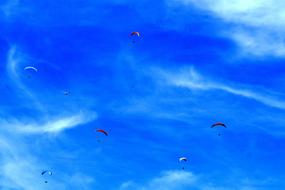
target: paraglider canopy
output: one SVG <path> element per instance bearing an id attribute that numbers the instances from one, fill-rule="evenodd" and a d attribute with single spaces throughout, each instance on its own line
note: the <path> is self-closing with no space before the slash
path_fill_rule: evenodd
<path id="1" fill-rule="evenodd" d="M 181 157 L 179 158 L 179 161 L 181 164 L 182 162 L 187 162 L 188 159 L 186 157 Z M 184 166 L 182 167 L 183 171 L 186 168 Z M 184 165 L 184 164 L 183 164 Z"/>
<path id="2" fill-rule="evenodd" d="M 23 69 L 26 70 L 32 70 L 36 72 L 38 71 L 38 69 L 32 66 L 27 66 Z"/>
<path id="3" fill-rule="evenodd" d="M 219 126 L 221 126 L 227 128 L 227 127 L 224 123 L 218 122 L 216 123 L 215 123 L 210 127 L 213 128 Z"/>
<path id="4" fill-rule="evenodd" d="M 180 157 L 179 160 L 179 162 L 185 161 L 186 163 L 187 159 L 186 157 Z"/>
<path id="5" fill-rule="evenodd" d="M 140 33 L 137 31 L 133 31 L 135 32 L 131 32 L 130 36 L 134 36 L 135 35 L 140 36 Z"/>
<path id="6" fill-rule="evenodd" d="M 101 129 L 97 129 L 96 131 L 102 133 L 107 136 L 108 136 L 108 134 L 105 130 Z"/>
<path id="7" fill-rule="evenodd" d="M 48 175 L 52 175 L 52 172 L 47 170 L 43 171 L 42 171 L 41 175 L 43 175 L 47 173 Z"/>

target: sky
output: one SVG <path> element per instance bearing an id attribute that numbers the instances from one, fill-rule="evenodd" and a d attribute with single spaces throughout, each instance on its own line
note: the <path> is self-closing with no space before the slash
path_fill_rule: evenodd
<path id="1" fill-rule="evenodd" d="M 0 126 L 0 190 L 95 190 L 269 190 L 281 190 L 285 188 L 285 133 L 284 129 L 285 99 L 285 28 L 284 0 L 160 0 L 154 1 L 108 0 L 104 1 L 86 0 L 2 0 L 0 4 Z M 212 123 L 224 122 L 228 128 L 211 128 Z M 132 31 L 140 31 L 140 37 L 130 36 Z M 52 171 L 53 175 L 40 175 L 43 170 Z M 108 132 L 108 136 L 95 131 L 102 128 Z M 187 162 L 180 164 L 179 157 L 187 157 Z M 38 71 L 24 70 L 27 66 L 35 67 Z"/>

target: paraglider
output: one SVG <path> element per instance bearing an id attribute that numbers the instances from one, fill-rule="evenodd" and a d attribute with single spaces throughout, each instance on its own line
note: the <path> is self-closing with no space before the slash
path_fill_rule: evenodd
<path id="1" fill-rule="evenodd" d="M 108 136 L 108 134 L 105 130 L 101 129 L 97 129 L 96 132 L 102 133 L 104 136 Z M 96 141 L 101 142 L 100 138 L 98 136 L 95 138 L 99 139 Z"/>
<path id="2" fill-rule="evenodd" d="M 140 37 L 140 33 L 138 31 L 134 31 L 130 33 L 130 37 L 134 40 L 131 42 L 135 43 L 137 41 L 134 39 Z"/>
<path id="3" fill-rule="evenodd" d="M 48 170 L 44 170 L 44 172 L 43 170 L 41 174 L 42 176 L 47 175 L 51 176 L 52 174 L 52 172 Z M 47 180 L 45 180 L 45 183 L 47 183 Z"/>
<path id="4" fill-rule="evenodd" d="M 70 91 L 65 91 L 62 93 L 66 96 L 70 95 Z"/>
<path id="5" fill-rule="evenodd" d="M 189 160 L 185 157 L 180 157 L 179 160 L 180 163 L 187 162 Z M 185 168 L 183 165 L 182 169 L 184 170 Z"/>
<path id="6" fill-rule="evenodd" d="M 38 72 L 38 69 L 32 66 L 27 66 L 23 69 L 25 70 L 34 72 Z M 30 74 L 32 73 L 29 73 L 27 77 L 30 78 L 31 77 Z"/>
<path id="7" fill-rule="evenodd" d="M 214 123 L 211 127 L 211 128 L 222 127 L 227 128 L 227 127 L 224 123 L 220 122 L 216 122 L 218 123 Z M 218 136 L 221 136 L 221 132 L 218 132 Z"/>

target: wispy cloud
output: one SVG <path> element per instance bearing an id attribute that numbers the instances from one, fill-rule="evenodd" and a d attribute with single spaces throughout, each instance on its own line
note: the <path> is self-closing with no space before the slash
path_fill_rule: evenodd
<path id="1" fill-rule="evenodd" d="M 272 55 L 277 56 L 284 56 L 285 54 L 285 45 L 284 41 L 283 32 L 282 33 L 270 31 L 266 31 L 257 29 L 249 28 L 248 29 L 242 28 L 236 28 L 230 33 L 232 34 L 229 34 L 233 40 L 237 42 L 237 44 L 243 49 L 242 53 L 246 54 L 250 53 L 251 55 L 260 56 Z"/>
<path id="2" fill-rule="evenodd" d="M 281 0 L 274 0 L 270 1 L 262 0 L 255 1 L 241 0 L 201 0 L 169 0 L 169 2 L 186 6 L 194 6 L 211 13 L 216 17 L 219 17 L 228 23 L 235 24 L 232 28 L 227 25 L 227 30 L 225 33 L 238 43 L 242 47 L 244 52 L 259 56 L 269 55 L 280 56 L 285 56 L 285 47 L 283 33 L 284 35 L 285 17 L 283 9 L 285 2 Z"/>
<path id="3" fill-rule="evenodd" d="M 257 91 L 255 91 L 251 90 L 256 88 L 254 87 L 250 87 L 242 85 L 231 85 L 224 83 L 216 82 L 202 77 L 199 73 L 194 70 L 194 68 L 189 68 L 191 69 L 184 69 L 179 73 L 172 74 L 168 73 L 163 73 L 164 77 L 166 77 L 169 83 L 176 86 L 181 87 L 182 87 L 194 90 L 219 90 L 235 95 L 240 96 L 254 100 L 268 106 L 281 109 L 285 109 L 285 101 L 271 94 L 277 94 L 272 92 L 268 91 L 265 93 Z"/>
<path id="4" fill-rule="evenodd" d="M 0 185 L 1 189 L 20 189 L 33 190 L 46 188 L 48 189 L 52 189 L 48 187 L 45 187 L 45 185 L 41 179 L 40 173 L 43 168 L 47 166 L 42 160 L 33 154 L 31 150 L 27 141 L 20 136 L 13 132 L 8 130 L 11 126 L 9 122 L 4 122 L 2 119 L 1 124 L 1 129 L 0 142 L 1 154 L 0 159 L 1 163 L 0 176 Z M 54 182 L 56 187 L 61 188 L 62 186 L 58 182 Z"/>
<path id="5" fill-rule="evenodd" d="M 94 179 L 86 174 L 75 171 L 71 173 L 67 173 L 56 169 L 56 163 L 48 161 L 48 154 L 45 154 L 45 151 L 38 154 L 37 150 L 51 148 L 50 142 L 46 139 L 38 138 L 34 136 L 27 136 L 21 133 L 17 133 L 16 131 L 24 126 L 24 131 L 28 133 L 38 133 L 46 131 L 52 133 L 57 132 L 57 133 L 66 129 L 83 123 L 89 121 L 92 117 L 85 118 L 81 115 L 75 115 L 74 117 L 59 119 L 53 122 L 48 122 L 47 124 L 43 124 L 44 127 L 43 131 L 34 128 L 30 128 L 26 131 L 25 130 L 26 121 L 8 121 L 4 119 L 0 119 L 0 146 L 1 150 L 0 157 L 1 166 L 0 171 L 0 189 L 8 190 L 13 189 L 38 190 L 39 189 L 60 189 L 64 190 L 73 187 L 84 189 L 90 189 L 90 187 L 94 181 Z M 44 183 L 44 180 L 41 175 L 41 171 L 45 169 L 50 169 L 57 173 L 61 173 L 61 175 L 50 176 L 49 184 Z M 54 154 L 58 151 L 62 152 L 64 150 L 59 150 L 53 145 L 52 149 Z M 54 124 L 56 127 L 50 129 Z M 69 180 L 69 184 L 65 182 Z"/>
<path id="6" fill-rule="evenodd" d="M 67 117 L 62 117 L 58 119 L 53 120 L 43 124 L 38 123 L 34 124 L 31 124 L 23 125 L 17 129 L 18 132 L 30 134 L 42 134 L 44 133 L 57 134 L 64 131 L 68 129 L 74 128 L 92 121 L 97 118 L 97 114 L 94 112 L 90 113 L 84 112 L 83 112 Z"/>
<path id="7" fill-rule="evenodd" d="M 20 77 L 18 73 L 20 69 L 25 69 L 23 68 L 19 68 L 19 64 L 20 66 L 25 60 L 23 55 L 19 50 L 19 49 L 16 45 L 12 45 L 7 54 L 7 57 L 6 68 L 8 76 L 12 82 L 13 85 L 19 94 L 23 94 L 29 98 L 33 103 L 38 110 L 44 113 L 46 112 L 43 105 L 37 100 L 37 98 L 31 90 L 22 82 Z"/>

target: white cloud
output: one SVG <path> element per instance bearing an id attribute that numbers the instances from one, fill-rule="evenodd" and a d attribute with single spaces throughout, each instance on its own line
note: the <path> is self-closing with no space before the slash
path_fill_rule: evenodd
<path id="1" fill-rule="evenodd" d="M 145 184 L 143 185 L 138 185 L 131 181 L 125 182 L 121 184 L 120 190 L 126 190 L 130 189 L 135 190 L 146 190 L 150 189 L 163 190 L 171 190 L 175 189 L 177 190 L 186 188 L 184 187 L 189 187 L 193 185 L 196 185 L 197 179 L 197 177 L 190 172 L 175 170 L 171 171 L 169 171 L 163 172 L 161 176 L 153 178 Z"/>
<path id="2" fill-rule="evenodd" d="M 87 175 L 80 173 L 76 173 L 70 177 L 69 184 L 74 188 L 82 190 L 86 190 L 89 189 L 90 185 L 91 184 L 95 182 L 94 178 L 91 177 Z"/>
<path id="3" fill-rule="evenodd" d="M 149 188 L 146 189 L 150 189 L 172 189 L 176 189 L 180 187 L 183 187 L 195 184 L 196 180 L 196 175 L 195 177 L 192 173 L 183 171 L 170 171 L 166 172 L 160 177 L 153 179 L 148 185 Z"/>
<path id="4" fill-rule="evenodd" d="M 124 182 L 120 185 L 119 190 L 125 190 L 130 188 L 136 185 L 133 181 L 128 181 Z"/>
<path id="5" fill-rule="evenodd" d="M 225 180 L 217 180 L 216 178 L 208 177 L 211 176 L 206 174 L 204 175 L 196 175 L 189 171 L 177 170 L 164 171 L 160 176 L 151 179 L 143 184 L 137 184 L 132 181 L 127 181 L 122 183 L 119 189 L 122 190 L 147 190 L 151 189 L 160 190 L 184 190 L 188 189 L 203 190 L 231 190 L 235 189 L 246 190 L 256 190 L 255 186 L 259 186 L 268 184 L 272 184 L 270 182 L 262 183 L 258 183 L 255 185 L 250 185 L 251 180 L 246 181 L 248 182 L 243 182 L 243 178 L 239 177 L 230 177 Z M 230 182 L 229 185 L 226 183 Z"/>
<path id="6" fill-rule="evenodd" d="M 175 74 L 163 73 L 164 77 L 166 77 L 169 83 L 176 86 L 183 87 L 195 90 L 219 90 L 235 95 L 240 96 L 254 100 L 268 106 L 281 109 L 285 109 L 285 101 L 278 98 L 271 94 L 275 94 L 272 92 L 266 91 L 266 93 L 264 93 L 257 91 L 253 91 L 254 87 L 235 87 L 238 85 L 230 85 L 217 82 L 201 77 L 198 72 L 197 72 L 192 68 L 191 68 L 189 69 L 182 70 L 179 74 Z"/>
<path id="7" fill-rule="evenodd" d="M 15 122 L 14 127 L 12 127 L 12 130 L 16 130 L 17 132 L 29 134 L 45 134 L 43 133 L 57 134 L 64 131 L 65 130 L 77 127 L 78 126 L 85 124 L 92 121 L 97 118 L 97 114 L 94 112 L 86 113 L 88 112 L 80 112 L 82 113 L 75 114 L 71 116 L 67 117 L 62 117 L 58 119 L 52 120 L 50 120 L 44 124 L 38 123 L 21 124 L 21 127 L 18 122 Z"/>
<path id="8" fill-rule="evenodd" d="M 227 27 L 226 35 L 230 36 L 233 39 L 243 48 L 244 52 L 260 56 L 266 55 L 285 56 L 284 34 L 285 30 L 285 13 L 283 9 L 285 5 L 285 1 L 281 0 L 270 0 L 272 1 L 264 0 L 169 0 L 170 3 L 181 4 L 187 6 L 195 6 L 203 10 L 208 11 L 217 17 L 222 19 L 226 22 L 234 24 L 234 28 Z"/>
<path id="9" fill-rule="evenodd" d="M 276 17 L 283 20 L 285 19 L 284 14 L 280 14 L 280 9 L 276 6 L 284 5 L 284 1 L 274 0 L 270 2 L 265 0 L 176 0 L 174 1 L 182 3 L 186 5 L 194 5 L 202 9 L 208 10 L 216 14 L 220 17 L 228 21 L 239 23 L 242 22 L 246 24 L 254 26 L 265 25 L 269 26 L 274 24 L 278 26 L 281 22 L 274 19 Z M 277 12 L 272 12 L 273 10 L 277 10 Z"/>
<path id="10" fill-rule="evenodd" d="M 280 56 L 284 56 L 285 54 L 285 49 L 284 38 L 283 34 L 277 32 L 275 33 L 270 31 L 266 32 L 252 29 L 245 30 L 247 29 L 234 29 L 234 31 L 230 34 L 233 40 L 235 40 L 239 46 L 243 49 L 243 53 L 247 54 L 248 53 L 258 56 L 271 55 Z"/>
<path id="11" fill-rule="evenodd" d="M 4 4 L 0 5 L 0 9 L 4 14 L 6 17 L 10 17 L 11 16 L 15 13 L 16 9 L 19 5 L 19 0 L 7 0 Z"/>

